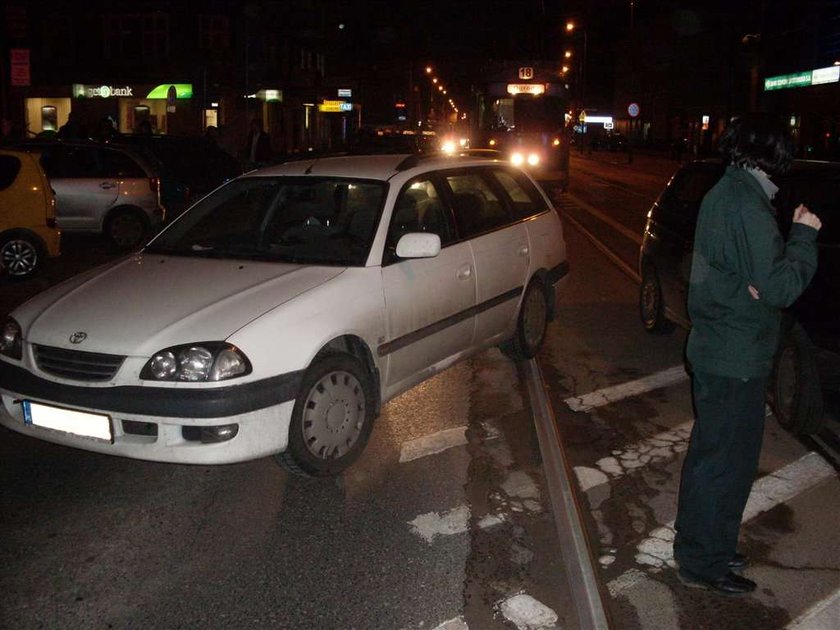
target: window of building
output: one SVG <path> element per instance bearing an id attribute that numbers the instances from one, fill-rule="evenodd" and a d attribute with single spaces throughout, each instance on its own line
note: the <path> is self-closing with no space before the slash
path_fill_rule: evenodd
<path id="1" fill-rule="evenodd" d="M 230 25 L 228 17 L 220 15 L 199 15 L 199 47 L 203 50 L 224 50 L 230 48 Z"/>
<path id="2" fill-rule="evenodd" d="M 109 15 L 104 17 L 104 54 L 106 58 L 115 59 L 135 60 L 166 57 L 169 52 L 169 21 L 167 15 L 155 13 L 133 14 Z"/>

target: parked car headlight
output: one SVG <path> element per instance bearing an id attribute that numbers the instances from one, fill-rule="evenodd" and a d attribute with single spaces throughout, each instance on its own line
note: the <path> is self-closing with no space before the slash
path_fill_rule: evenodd
<path id="1" fill-rule="evenodd" d="M 223 342 L 203 342 L 177 346 L 164 349 L 154 354 L 141 371 L 140 378 L 146 380 L 200 382 L 226 380 L 251 373 L 251 365 L 247 358 L 238 348 Z"/>
<path id="2" fill-rule="evenodd" d="M 12 318 L 7 318 L 4 323 L 0 335 L 0 354 L 19 360 L 22 358 L 22 333 L 20 325 Z"/>

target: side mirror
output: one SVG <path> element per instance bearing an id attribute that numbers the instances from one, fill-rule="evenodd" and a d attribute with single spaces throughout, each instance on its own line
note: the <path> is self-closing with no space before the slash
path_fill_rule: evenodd
<path id="1" fill-rule="evenodd" d="M 403 235 L 398 241 L 396 249 L 397 257 L 410 259 L 415 258 L 429 258 L 437 256 L 440 252 L 441 248 L 441 243 L 439 235 L 433 233 L 414 232 Z"/>

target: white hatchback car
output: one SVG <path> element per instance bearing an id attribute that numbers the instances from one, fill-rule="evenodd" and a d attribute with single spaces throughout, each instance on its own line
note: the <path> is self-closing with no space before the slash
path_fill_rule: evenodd
<path id="1" fill-rule="evenodd" d="M 242 176 L 201 200 L 136 254 L 53 287 L 16 309 L 0 329 L 0 423 L 16 431 L 60 444 L 127 457 L 176 463 L 221 464 L 272 455 L 292 472 L 317 476 L 337 474 L 362 452 L 382 403 L 459 361 L 495 344 L 517 359 L 535 355 L 555 310 L 555 289 L 569 270 L 560 218 L 528 174 L 503 162 L 460 157 L 379 155 L 312 159 L 287 163 Z"/>

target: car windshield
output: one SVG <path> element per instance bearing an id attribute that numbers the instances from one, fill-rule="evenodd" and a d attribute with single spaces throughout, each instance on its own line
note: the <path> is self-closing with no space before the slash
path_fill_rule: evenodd
<path id="1" fill-rule="evenodd" d="M 360 266 L 365 263 L 374 235 L 387 189 L 386 182 L 335 178 L 297 177 L 250 177 L 234 180 L 195 205 L 149 244 L 147 252 L 197 257 L 240 258 L 308 264 Z"/>

